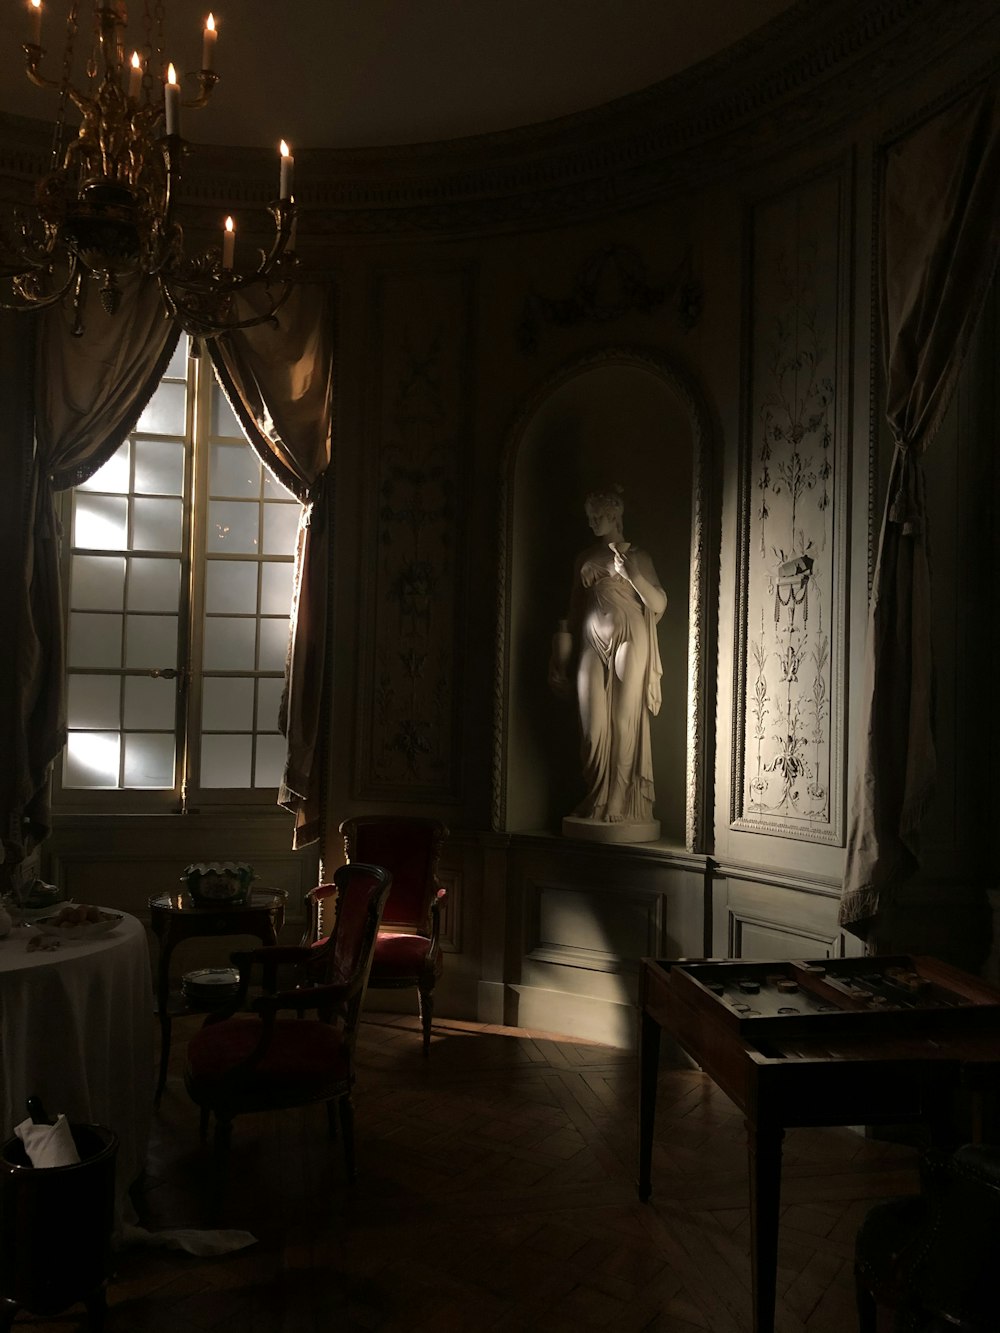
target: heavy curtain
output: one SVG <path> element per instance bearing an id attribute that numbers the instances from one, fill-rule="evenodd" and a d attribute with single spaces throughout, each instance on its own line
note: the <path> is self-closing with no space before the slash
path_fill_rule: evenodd
<path id="1" fill-rule="evenodd" d="M 887 418 L 895 444 L 870 601 L 865 656 L 862 751 L 850 820 L 840 922 L 855 935 L 868 938 L 878 916 L 918 864 L 919 826 L 933 788 L 935 761 L 932 708 L 931 587 L 923 455 L 940 426 L 993 275 L 1000 246 L 1000 99 L 995 85 L 964 98 L 887 149 L 883 162 L 879 275 Z"/>
<path id="2" fill-rule="evenodd" d="M 155 282 L 137 278 L 121 283 L 122 303 L 113 317 L 94 304 L 86 311 L 84 336 L 72 335 L 73 312 L 60 303 L 25 319 L 25 336 L 36 335 L 34 383 L 35 441 L 24 521 L 25 560 L 17 631 L 15 785 L 14 802 L 23 854 L 50 832 L 49 775 L 51 765 L 65 744 L 64 677 L 65 649 L 59 575 L 58 527 L 55 492 L 83 482 L 107 461 L 132 430 L 164 372 L 178 340 L 180 330 L 165 314 Z"/>
<path id="3" fill-rule="evenodd" d="M 322 500 L 332 452 L 333 323 L 329 292 L 324 284 L 296 284 L 276 320 L 229 333 L 209 343 L 209 351 L 220 382 L 254 450 L 278 480 L 298 498 L 302 506 L 297 542 L 285 689 L 279 722 L 287 742 L 286 762 L 278 802 L 295 814 L 293 845 L 297 849 L 320 837 L 321 729 L 325 686 L 329 549 L 328 506 Z M 252 289 L 240 296 L 236 314 L 247 319 L 263 308 L 264 293 Z"/>

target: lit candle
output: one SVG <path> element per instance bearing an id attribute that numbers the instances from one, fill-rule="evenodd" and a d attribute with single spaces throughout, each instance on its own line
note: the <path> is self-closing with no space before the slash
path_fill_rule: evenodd
<path id="1" fill-rule="evenodd" d="M 29 6 L 30 24 L 30 42 L 37 46 L 41 46 L 41 21 L 42 15 L 41 0 L 30 0 Z"/>
<path id="2" fill-rule="evenodd" d="M 216 25 L 213 14 L 209 13 L 205 25 L 203 39 L 202 71 L 211 71 L 214 67 L 214 57 L 217 34 Z"/>
<path id="3" fill-rule="evenodd" d="M 292 187 L 293 178 L 294 158 L 286 141 L 280 140 L 280 171 L 279 198 L 283 200 L 290 198 Z"/>
<path id="4" fill-rule="evenodd" d="M 142 65 L 139 53 L 134 50 L 131 57 L 128 90 L 128 97 L 134 101 L 138 101 L 140 94 L 142 78 Z"/>
<path id="5" fill-rule="evenodd" d="M 225 270 L 233 268 L 235 239 L 235 224 L 231 215 L 225 218 L 222 252 L 222 265 Z"/>
<path id="6" fill-rule="evenodd" d="M 165 128 L 167 136 L 179 134 L 180 96 L 180 90 L 175 69 L 172 63 L 168 67 L 167 80 L 164 90 Z"/>

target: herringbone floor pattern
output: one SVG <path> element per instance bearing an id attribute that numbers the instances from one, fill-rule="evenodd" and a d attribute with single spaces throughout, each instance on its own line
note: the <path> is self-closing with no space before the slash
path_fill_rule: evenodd
<path id="1" fill-rule="evenodd" d="M 635 1059 L 617 1050 L 508 1029 L 445 1021 L 437 1024 L 431 1059 L 422 1059 L 414 1020 L 377 1014 L 362 1027 L 357 1098 L 359 1182 L 345 1187 L 339 1146 L 326 1140 L 323 1108 L 237 1120 L 224 1225 L 252 1230 L 260 1243 L 242 1252 L 208 1259 L 141 1246 L 121 1252 L 109 1295 L 108 1333 L 476 1333 L 557 1333 L 593 1329 L 638 1333 L 740 1333 L 749 1328 L 748 1216 L 744 1135 L 740 1116 L 706 1076 L 690 1069 L 665 1067 L 661 1074 L 652 1202 L 644 1206 L 635 1198 Z M 779 1333 L 849 1333 L 856 1328 L 850 1263 L 855 1230 L 872 1200 L 916 1188 L 914 1152 L 841 1129 L 790 1131 L 786 1139 L 779 1281 Z M 176 1023 L 171 1078 L 156 1120 L 141 1204 L 148 1228 L 207 1225 L 211 1156 L 198 1140 L 196 1115 L 185 1094 L 179 1072 L 192 1020 Z M 81 1326 L 82 1308 L 47 1321 L 21 1314 L 14 1328 L 63 1333 Z"/>

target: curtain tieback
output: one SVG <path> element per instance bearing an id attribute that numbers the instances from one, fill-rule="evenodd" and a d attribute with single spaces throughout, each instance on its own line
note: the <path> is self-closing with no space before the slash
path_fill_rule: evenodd
<path id="1" fill-rule="evenodd" d="M 899 458 L 898 479 L 896 491 L 889 509 L 889 521 L 900 526 L 901 535 L 921 539 L 924 528 L 923 509 L 917 494 L 919 486 L 918 471 L 918 461 L 909 445 L 897 438 L 896 443 Z"/>

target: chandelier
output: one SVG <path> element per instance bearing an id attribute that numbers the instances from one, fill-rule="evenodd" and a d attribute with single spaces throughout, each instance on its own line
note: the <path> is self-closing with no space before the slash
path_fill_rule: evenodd
<path id="1" fill-rule="evenodd" d="M 33 209 L 15 210 L 13 235 L 0 232 L 0 275 L 5 287 L 0 306 L 31 311 L 68 300 L 73 310 L 73 334 L 82 335 L 87 286 L 96 282 L 102 307 L 113 316 L 122 301 L 121 279 L 137 274 L 156 281 L 165 308 L 189 334 L 206 337 L 272 319 L 289 293 L 295 270 L 295 209 L 292 192 L 294 158 L 282 140 L 278 198 L 268 205 L 274 224 L 274 239 L 247 274 L 234 269 L 235 231 L 232 217 L 226 219 L 220 246 L 190 257 L 185 251 L 183 232 L 173 215 L 182 158 L 189 147 L 180 134 L 181 111 L 206 105 L 219 78 L 213 69 L 217 30 L 212 14 L 206 20 L 196 95 L 183 102 L 176 67 L 165 62 L 163 48 L 164 0 L 144 1 L 144 42 L 126 57 L 125 31 L 128 21 L 126 0 L 94 0 L 92 45 L 83 89 L 73 83 L 74 49 L 78 32 L 80 0 L 70 0 L 60 78 L 43 76 L 43 17 L 41 0 L 28 0 L 29 39 L 24 43 L 27 76 L 35 85 L 59 92 L 50 169 L 37 183 Z M 253 284 L 263 293 L 251 317 L 238 318 L 233 297 Z M 81 118 L 78 126 L 66 125 L 71 105 Z"/>

